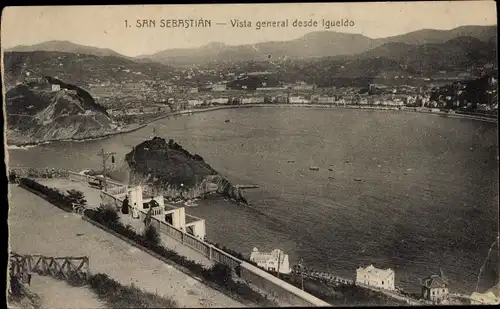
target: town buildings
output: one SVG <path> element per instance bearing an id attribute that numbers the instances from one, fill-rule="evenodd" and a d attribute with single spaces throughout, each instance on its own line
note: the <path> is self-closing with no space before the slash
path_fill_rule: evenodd
<path id="1" fill-rule="evenodd" d="M 279 249 L 275 249 L 270 252 L 261 252 L 256 248 L 254 248 L 250 256 L 250 260 L 255 263 L 260 267 L 268 271 L 273 272 L 277 272 L 285 274 L 291 273 L 291 269 L 290 267 L 288 255 Z"/>
<path id="2" fill-rule="evenodd" d="M 423 299 L 430 300 L 436 302 L 440 302 L 448 297 L 449 293 L 448 286 L 448 282 L 443 278 L 442 274 L 438 275 L 432 275 L 428 277 L 423 279 L 421 283 L 421 296 Z"/>
<path id="3" fill-rule="evenodd" d="M 366 285 L 377 288 L 388 290 L 395 290 L 395 272 L 391 269 L 379 269 L 371 265 L 365 268 L 359 267 L 356 271 L 356 284 Z"/>

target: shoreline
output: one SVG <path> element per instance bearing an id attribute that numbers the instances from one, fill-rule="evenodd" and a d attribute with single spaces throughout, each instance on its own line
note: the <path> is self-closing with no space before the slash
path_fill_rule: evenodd
<path id="1" fill-rule="evenodd" d="M 147 126 L 147 124 L 141 124 L 134 127 L 119 131 L 115 132 L 112 132 L 100 135 L 80 138 L 69 138 L 54 139 L 37 142 L 16 143 L 6 144 L 8 150 L 10 146 L 11 147 L 35 147 L 40 145 L 47 144 L 55 142 L 81 142 L 92 141 L 106 138 L 112 136 L 116 135 L 129 133 L 134 132 Z"/>
<path id="2" fill-rule="evenodd" d="M 497 118 L 493 118 L 482 116 L 465 114 L 453 113 L 452 114 L 440 111 L 436 111 L 424 110 L 418 107 L 405 107 L 401 108 L 395 107 L 381 107 L 365 106 L 353 105 L 341 106 L 322 104 L 280 104 L 258 103 L 253 104 L 235 105 L 228 105 L 205 108 L 185 110 L 164 115 L 143 123 L 146 125 L 159 120 L 170 117 L 180 115 L 207 112 L 224 109 L 251 108 L 257 107 L 266 108 L 298 108 L 321 109 L 352 109 L 373 110 L 396 111 L 430 114 L 453 118 L 457 118 L 468 119 L 492 123 L 498 123 Z"/>
<path id="3" fill-rule="evenodd" d="M 55 142 L 82 142 L 103 139 L 112 136 L 134 132 L 145 127 L 150 124 L 162 119 L 170 117 L 215 111 L 225 109 L 254 108 L 294 108 L 317 109 L 347 109 L 370 110 L 396 111 L 428 114 L 440 116 L 448 118 L 462 119 L 466 119 L 498 124 L 498 119 L 488 117 L 456 113 L 451 114 L 446 112 L 425 110 L 413 107 L 414 108 L 380 107 L 352 105 L 341 106 L 322 104 L 283 104 L 255 103 L 257 104 L 233 105 L 227 105 L 204 108 L 192 109 L 169 113 L 155 118 L 138 125 L 134 128 L 116 132 L 109 133 L 101 135 L 82 138 L 55 139 L 37 142 L 17 143 L 7 144 L 7 149 L 12 146 L 15 147 L 32 147 Z"/>

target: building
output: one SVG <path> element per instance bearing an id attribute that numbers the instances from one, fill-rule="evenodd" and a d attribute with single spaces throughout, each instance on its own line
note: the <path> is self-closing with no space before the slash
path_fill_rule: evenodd
<path id="1" fill-rule="evenodd" d="M 440 302 L 448 297 L 449 293 L 448 286 L 448 282 L 443 278 L 442 274 L 438 275 L 432 275 L 428 277 L 423 279 L 421 283 L 421 296 L 423 299 L 430 300 L 436 302 Z"/>
<path id="2" fill-rule="evenodd" d="M 473 292 L 470 297 L 471 301 L 471 305 L 491 305 L 500 304 L 500 283 L 496 283 L 498 284 L 496 285 L 484 293 Z"/>
<path id="3" fill-rule="evenodd" d="M 165 204 L 163 195 L 158 195 L 146 197 L 143 195 L 144 190 L 143 186 L 136 186 L 127 189 L 126 194 L 129 200 L 129 204 L 131 208 L 131 217 L 139 220 L 140 216 L 139 212 L 146 213 L 150 211 L 153 218 L 165 223 L 194 237 L 202 240 L 205 239 L 206 233 L 205 220 L 185 213 L 185 207 L 176 207 Z M 156 202 L 157 206 L 150 209 L 151 203 L 153 200 Z"/>
<path id="4" fill-rule="evenodd" d="M 227 85 L 225 84 L 216 84 L 212 86 L 212 91 L 226 91 L 227 89 Z"/>
<path id="5" fill-rule="evenodd" d="M 59 84 L 52 84 L 51 87 L 52 91 L 60 91 L 61 88 Z"/>
<path id="6" fill-rule="evenodd" d="M 291 269 L 290 267 L 288 255 L 279 249 L 275 249 L 270 252 L 261 252 L 256 248 L 254 248 L 250 256 L 250 261 L 254 262 L 260 267 L 268 271 L 273 272 L 277 272 L 285 274 L 291 273 Z"/>
<path id="7" fill-rule="evenodd" d="M 365 268 L 359 267 L 356 271 L 356 284 L 359 284 L 387 290 L 395 290 L 395 272 L 391 269 L 380 269 L 376 268 L 372 265 Z"/>

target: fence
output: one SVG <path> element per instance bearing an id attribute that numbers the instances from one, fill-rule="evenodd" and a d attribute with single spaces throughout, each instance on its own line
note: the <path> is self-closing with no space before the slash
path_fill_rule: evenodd
<path id="1" fill-rule="evenodd" d="M 89 257 L 49 257 L 41 255 L 22 255 L 12 252 L 11 251 L 10 262 L 10 274 L 14 276 L 18 276 L 25 279 L 29 273 L 37 273 L 40 275 L 49 275 L 57 278 L 61 278 L 67 280 L 79 280 L 83 282 L 86 282 L 90 273 L 89 270 Z"/>

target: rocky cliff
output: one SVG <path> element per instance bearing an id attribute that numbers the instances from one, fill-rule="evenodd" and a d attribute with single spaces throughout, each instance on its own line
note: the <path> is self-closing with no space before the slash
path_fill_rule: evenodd
<path id="1" fill-rule="evenodd" d="M 233 185 L 204 161 L 202 157 L 196 154 L 191 154 L 171 139 L 167 142 L 164 138 L 155 137 L 152 139 L 144 142 L 134 147 L 134 149 L 125 156 L 125 163 L 129 171 L 129 183 L 134 184 L 146 184 L 154 190 L 161 193 L 166 196 L 174 198 L 188 199 L 204 197 L 211 194 L 217 194 L 234 200 L 238 202 L 247 203 L 245 199 L 241 194 L 241 190 Z"/>
<path id="2" fill-rule="evenodd" d="M 111 120 L 104 107 L 97 104 L 88 92 L 74 85 L 68 84 L 50 77 L 29 79 L 6 92 L 7 138 L 8 144 L 21 144 L 38 143 L 48 141 L 70 139 L 82 139 L 93 138 L 117 133 L 122 129 Z"/>

